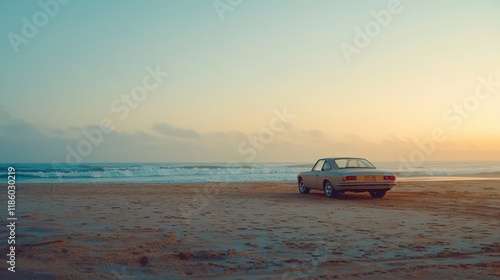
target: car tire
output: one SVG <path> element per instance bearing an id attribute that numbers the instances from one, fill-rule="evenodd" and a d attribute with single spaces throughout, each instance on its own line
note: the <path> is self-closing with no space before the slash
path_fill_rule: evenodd
<path id="1" fill-rule="evenodd" d="M 374 190 L 369 192 L 372 198 L 381 198 L 385 196 L 386 192 L 386 190 Z"/>
<path id="2" fill-rule="evenodd" d="M 299 179 L 298 184 L 298 188 L 300 193 L 303 194 L 308 194 L 310 192 L 310 188 L 305 187 L 302 179 L 303 178 Z"/>
<path id="3" fill-rule="evenodd" d="M 326 197 L 331 198 L 338 198 L 340 195 L 340 193 L 334 189 L 333 185 L 328 181 L 326 181 L 324 185 L 324 190 Z"/>

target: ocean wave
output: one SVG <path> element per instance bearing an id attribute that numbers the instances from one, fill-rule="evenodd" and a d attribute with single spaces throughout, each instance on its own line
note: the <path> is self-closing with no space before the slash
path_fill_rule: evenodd
<path id="1" fill-rule="evenodd" d="M 17 173 L 19 177 L 30 178 L 111 178 L 134 177 L 157 177 L 180 176 L 215 176 L 259 175 L 274 174 L 287 174 L 291 172 L 295 173 L 299 172 L 299 170 L 283 166 L 276 166 L 262 164 L 248 165 L 234 165 L 230 166 L 214 165 L 202 165 L 166 166 L 145 164 L 140 166 L 105 166 L 97 168 L 94 166 L 77 166 L 68 170 L 68 166 L 59 167 L 55 166 L 46 166 L 37 168 L 19 168 Z"/>
<path id="2" fill-rule="evenodd" d="M 86 164 L 15 164 L 17 181 L 34 182 L 181 182 L 203 182 L 226 181 L 236 182 L 277 181 L 295 181 L 297 173 L 310 170 L 313 164 L 295 163 L 281 164 L 277 163 L 150 163 L 90 163 Z M 379 169 L 395 171 L 397 177 L 462 176 L 500 177 L 500 162 L 467 163 L 453 162 L 441 162 L 427 163 L 423 166 L 417 166 L 409 170 L 398 170 L 400 162 L 384 162 L 376 165 Z M 5 178 L 7 166 L 0 164 L 0 176 Z"/>
<path id="3" fill-rule="evenodd" d="M 500 178 L 500 171 L 496 172 L 483 172 L 475 174 L 470 174 L 472 175 L 476 175 L 480 177 L 491 177 Z"/>
<path id="4" fill-rule="evenodd" d="M 241 166 L 231 165 L 224 166 L 220 165 L 201 165 L 191 166 L 187 165 L 185 166 L 181 166 L 177 167 L 173 166 L 162 166 L 158 168 L 163 169 L 186 169 L 190 170 L 192 169 L 197 170 L 210 169 L 208 170 L 219 169 L 235 169 L 233 168 L 242 169 L 253 169 L 256 167 L 249 165 L 245 165 Z"/>
<path id="5" fill-rule="evenodd" d="M 479 170 L 475 171 L 471 170 L 431 170 L 427 169 L 425 170 L 416 170 L 398 171 L 394 172 L 397 177 L 421 177 L 444 176 L 476 176 L 481 177 L 479 176 L 490 177 L 500 177 L 500 171 L 494 172 L 483 172 Z"/>

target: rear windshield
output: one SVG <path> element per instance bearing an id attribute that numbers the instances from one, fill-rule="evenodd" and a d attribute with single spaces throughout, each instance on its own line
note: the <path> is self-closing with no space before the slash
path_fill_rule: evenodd
<path id="1" fill-rule="evenodd" d="M 339 169 L 350 168 L 375 168 L 371 163 L 364 159 L 355 159 L 347 158 L 345 159 L 336 159 L 335 162 Z"/>

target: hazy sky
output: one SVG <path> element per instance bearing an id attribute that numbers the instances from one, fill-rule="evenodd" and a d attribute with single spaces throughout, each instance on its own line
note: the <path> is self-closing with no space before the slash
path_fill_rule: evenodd
<path id="1" fill-rule="evenodd" d="M 324 156 L 360 156 L 375 160 L 500 160 L 500 1 L 401 1 L 239 0 L 120 1 L 42 0 L 38 1 L 0 1 L 0 34 L 3 38 L 0 47 L 0 162 L 155 161 L 274 161 L 308 162 Z"/>

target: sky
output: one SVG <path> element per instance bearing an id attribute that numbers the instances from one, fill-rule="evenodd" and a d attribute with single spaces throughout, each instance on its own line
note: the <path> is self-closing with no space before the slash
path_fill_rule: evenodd
<path id="1" fill-rule="evenodd" d="M 38 1 L 1 1 L 0 6 L 0 128 L 0 162 L 285 162 L 313 162 L 319 157 L 336 156 L 357 156 L 379 161 L 407 161 L 412 163 L 441 160 L 500 160 L 500 35 L 500 3 L 496 1 L 416 1 L 236 0 L 120 1 L 42 0 Z"/>

